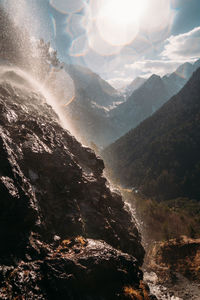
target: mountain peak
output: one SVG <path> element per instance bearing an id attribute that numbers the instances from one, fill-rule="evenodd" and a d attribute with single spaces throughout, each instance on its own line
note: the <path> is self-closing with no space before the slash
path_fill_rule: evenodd
<path id="1" fill-rule="evenodd" d="M 161 77 L 158 75 L 154 74 L 153 73 L 147 81 L 151 81 L 149 80 L 153 81 L 157 80 L 161 80 Z"/>
<path id="2" fill-rule="evenodd" d="M 199 147 L 199 136 L 200 104 L 199 100 L 200 90 L 200 67 L 193 75 L 189 81 L 178 94 L 174 96 L 156 112 L 149 118 L 144 121 L 136 128 L 130 131 L 116 142 L 107 148 L 103 154 L 108 167 L 111 167 L 122 183 L 131 186 L 139 187 L 146 196 L 152 196 L 160 199 L 167 200 L 180 197 L 186 197 L 199 200 L 200 190 L 199 174 L 200 170 Z"/>
<path id="3" fill-rule="evenodd" d="M 144 87 L 148 88 L 152 88 L 151 89 L 156 86 L 163 84 L 162 81 L 161 77 L 158 75 L 154 74 L 144 83 Z"/>

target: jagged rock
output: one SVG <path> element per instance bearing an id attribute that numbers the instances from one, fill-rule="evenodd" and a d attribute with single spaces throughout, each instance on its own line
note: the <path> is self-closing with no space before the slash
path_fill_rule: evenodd
<path id="1" fill-rule="evenodd" d="M 1 242 L 0 251 L 0 299 L 125 299 L 131 295 L 127 296 L 123 293 L 123 286 L 130 285 L 143 293 L 139 285 L 142 275 L 139 266 L 143 263 L 144 251 L 140 241 L 140 236 L 130 213 L 126 208 L 120 195 L 110 190 L 109 185 L 103 175 L 104 163 L 92 150 L 81 145 L 78 141 L 59 125 L 58 117 L 40 94 L 26 86 L 17 86 L 4 81 L 0 86 L 0 238 Z M 76 242 L 77 236 L 81 236 L 78 247 Z M 69 239 L 69 245 L 63 242 Z"/>
<path id="2" fill-rule="evenodd" d="M 146 266 L 149 271 L 155 271 L 157 274 L 160 282 L 176 282 L 176 277 L 178 273 L 190 280 L 199 282 L 200 276 L 200 239 L 194 239 L 183 236 L 178 239 L 172 239 L 168 241 L 160 242 L 156 242 L 154 246 L 148 251 L 146 260 L 148 262 Z"/>
<path id="3" fill-rule="evenodd" d="M 5 299 L 15 299 L 15 297 L 22 297 L 18 299 L 22 299 L 80 299 L 129 299 L 124 295 L 123 290 L 125 285 L 133 286 L 139 293 L 140 287 L 140 281 L 142 278 L 142 272 L 139 270 L 137 262 L 133 257 L 116 250 L 102 241 L 98 241 L 90 239 L 86 240 L 81 237 L 71 240 L 66 240 L 55 250 L 41 243 L 37 247 L 38 250 L 42 248 L 48 249 L 45 259 L 26 262 L 22 261 L 14 268 L 8 270 L 4 268 L 1 269 L 1 274 L 3 278 L 0 290 L 1 297 Z"/>

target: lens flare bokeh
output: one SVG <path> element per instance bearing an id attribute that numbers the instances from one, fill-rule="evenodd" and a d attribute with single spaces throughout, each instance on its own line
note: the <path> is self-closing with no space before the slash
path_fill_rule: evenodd
<path id="1" fill-rule="evenodd" d="M 139 31 L 139 26 L 140 18 L 144 12 L 146 8 L 147 0 L 112 0 L 108 1 L 104 0 L 102 3 L 98 13 L 96 22 L 97 26 L 102 38 L 113 45 L 124 45 L 128 44 L 134 40 L 137 35 Z"/>
<path id="2" fill-rule="evenodd" d="M 79 11 L 84 8 L 85 2 L 86 1 L 80 0 L 63 0 L 65 1 L 59 0 L 50 0 L 50 4 L 56 9 L 62 13 L 68 13 L 66 14 L 75 13 Z"/>
<path id="3" fill-rule="evenodd" d="M 155 56 L 159 51 L 162 52 L 160 44 L 172 35 L 172 28 L 181 4 L 181 0 L 72 0 L 45 0 L 41 2 L 40 0 L 6 0 L 5 5 L 9 6 L 12 14 L 17 23 L 25 28 L 25 23 L 29 24 L 31 33 L 37 33 L 37 38 L 41 36 L 47 41 L 50 41 L 52 46 L 57 50 L 61 60 L 70 63 L 83 65 L 102 75 L 105 74 L 104 78 L 107 79 L 106 73 L 112 74 L 114 77 L 116 68 L 122 75 L 122 66 L 133 63 L 138 60 L 144 60 Z M 51 28 L 51 33 L 48 37 L 45 33 Z M 43 3 L 46 3 L 46 9 L 44 10 Z M 38 10 L 34 9 L 38 4 Z M 44 11 L 47 12 L 44 19 Z M 45 22 L 49 25 L 44 26 Z"/>

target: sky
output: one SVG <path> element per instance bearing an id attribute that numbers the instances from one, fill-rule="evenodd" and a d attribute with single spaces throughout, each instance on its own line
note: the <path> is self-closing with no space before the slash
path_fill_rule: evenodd
<path id="1" fill-rule="evenodd" d="M 162 76 L 173 71 L 181 64 L 187 61 L 192 63 L 200 57 L 200 0 L 72 0 L 0 0 L 1 4 L 6 6 L 12 16 L 19 25 L 27 29 L 31 34 L 37 38 L 43 37 L 46 41 L 50 41 L 53 48 L 57 50 L 60 59 L 68 63 L 78 64 L 86 67 L 97 73 L 115 87 L 125 86 L 138 76 L 147 77 L 154 73 Z"/>

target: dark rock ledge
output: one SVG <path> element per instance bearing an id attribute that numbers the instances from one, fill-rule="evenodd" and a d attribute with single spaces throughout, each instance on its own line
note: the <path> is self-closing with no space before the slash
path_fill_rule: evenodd
<path id="1" fill-rule="evenodd" d="M 111 191 L 107 182 L 103 176 L 104 162 L 91 150 L 81 145 L 78 141 L 59 125 L 57 116 L 41 95 L 33 90 L 3 82 L 0 86 L 0 242 L 0 299 L 70 299 L 75 300 L 82 299 L 154 299 L 149 297 L 147 287 L 141 283 L 142 273 L 139 268 L 143 261 L 144 251 L 141 245 L 140 236 L 129 212 L 127 211 L 120 195 Z"/>

